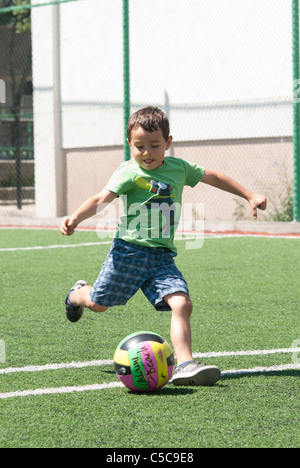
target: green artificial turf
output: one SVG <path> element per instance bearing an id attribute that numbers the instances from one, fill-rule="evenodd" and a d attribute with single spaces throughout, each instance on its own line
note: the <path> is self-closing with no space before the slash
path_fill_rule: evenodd
<path id="1" fill-rule="evenodd" d="M 211 388 L 174 387 L 170 383 L 160 391 L 149 394 L 136 394 L 123 387 L 63 394 L 35 395 L 0 399 L 0 447 L 194 448 L 213 447 L 299 447 L 299 369 L 267 372 L 224 375 L 220 382 Z M 124 306 L 115 307 L 100 315 L 87 311 L 77 324 L 68 323 L 64 313 L 65 295 L 77 279 L 84 279 L 90 283 L 95 280 L 109 248 L 109 244 L 72 247 L 73 244 L 103 242 L 94 232 L 77 232 L 75 236 L 66 239 L 58 231 L 42 230 L 0 230 L 0 249 L 64 244 L 70 247 L 33 250 L 0 251 L 0 338 L 6 345 L 6 362 L 0 363 L 0 369 L 16 367 L 112 359 L 116 346 L 126 336 L 136 331 L 147 329 L 158 333 L 170 342 L 170 314 L 155 311 L 140 291 Z M 178 254 L 176 262 L 188 282 L 194 307 L 192 318 L 193 353 L 251 350 L 272 350 L 289 347 L 300 338 L 299 319 L 300 290 L 299 285 L 300 258 L 299 239 L 225 238 L 221 239 L 206 239 L 201 249 L 187 250 L 184 239 L 177 242 Z M 117 382 L 113 364 L 76 369 L 64 369 L 0 374 L 0 393 L 47 388 L 55 388 Z M 222 371 L 292 364 L 292 353 L 274 353 L 209 357 L 204 361 L 220 366 Z"/>

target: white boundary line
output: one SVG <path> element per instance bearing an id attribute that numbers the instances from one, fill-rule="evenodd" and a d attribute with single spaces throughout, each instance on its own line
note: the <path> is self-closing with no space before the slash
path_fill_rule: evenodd
<path id="1" fill-rule="evenodd" d="M 294 364 L 276 365 L 269 367 L 258 367 L 247 369 L 238 369 L 226 370 L 221 373 L 222 377 L 225 376 L 245 374 L 262 373 L 275 372 L 289 370 L 300 370 L 300 363 L 296 363 Z"/>
<path id="2" fill-rule="evenodd" d="M 123 384 L 120 382 L 112 382 L 110 383 L 96 384 L 80 386 L 63 387 L 53 388 L 43 388 L 32 390 L 19 391 L 3 393 L 0 393 L 0 399 L 6 399 L 16 397 L 34 396 L 38 396 L 52 394 L 62 394 L 78 392 L 91 391 L 97 391 L 107 389 L 123 387 Z M 282 365 L 267 367 L 258 367 L 247 369 L 243 369 L 237 370 L 235 369 L 223 371 L 221 374 L 222 377 L 236 375 L 250 374 L 261 373 L 276 372 L 288 370 L 296 370 L 300 369 L 300 363 L 298 364 L 292 364 Z"/>
<path id="3" fill-rule="evenodd" d="M 253 230 L 244 230 L 241 228 L 236 227 L 231 229 L 221 229 L 187 230 L 177 229 L 176 233 L 181 239 L 182 235 L 203 237 L 203 235 L 217 237 L 247 237 L 288 238 L 300 238 L 300 232 L 298 232 L 291 227 L 291 230 L 287 232 L 282 232 L 274 233 L 266 231 L 255 231 L 255 221 L 253 224 Z M 0 224 L 0 230 L 45 230 L 60 231 L 59 222 L 54 227 L 46 224 L 42 225 L 19 224 Z M 118 231 L 118 227 L 110 228 L 102 228 L 99 226 L 79 226 L 75 229 L 79 232 L 89 232 L 114 233 Z"/>
<path id="4" fill-rule="evenodd" d="M 103 241 L 87 243 L 67 244 L 60 244 L 44 246 L 19 247 L 9 248 L 0 248 L 0 252 L 7 252 L 28 251 L 43 250 L 65 248 L 85 247 L 103 245 L 107 244 L 111 244 L 113 239 L 107 241 Z M 205 240 L 212 239 L 235 238 L 261 238 L 284 239 L 299 239 L 300 241 L 300 236 L 294 235 L 287 235 L 257 234 L 228 234 L 224 233 L 216 234 L 212 234 L 204 233 L 204 238 Z M 181 237 L 175 237 L 175 241 L 187 241 L 191 240 L 202 239 L 203 235 L 195 235 L 193 236 Z"/>
<path id="5" fill-rule="evenodd" d="M 123 384 L 120 382 L 111 382 L 113 383 L 96 384 L 81 386 L 64 387 L 52 388 L 44 388 L 32 390 L 19 391 L 13 392 L 4 393 L 0 393 L 0 399 L 5 399 L 15 397 L 19 397 L 39 395 L 54 394 L 61 394 L 79 392 L 100 390 L 121 387 Z"/>
<path id="6" fill-rule="evenodd" d="M 32 366 L 16 367 L 12 367 L 4 368 L 0 369 L 0 374 L 5 375 L 14 373 L 29 372 L 37 372 L 53 370 L 66 369 L 76 369 L 88 367 L 96 367 L 106 365 L 112 365 L 114 361 L 112 360 L 92 360 L 94 361 L 89 361 L 65 363 L 61 363 L 51 364 Z M 294 348 L 283 348 L 267 350 L 250 350 L 246 351 L 220 352 L 198 353 L 193 353 L 193 358 L 214 358 L 219 357 L 242 356 L 253 356 L 277 354 L 300 353 L 300 347 Z"/>
<path id="7" fill-rule="evenodd" d="M 221 357 L 240 356 L 244 356 L 267 355 L 275 354 L 294 353 L 300 353 L 300 349 L 299 347 L 295 348 L 290 347 L 288 348 L 284 348 L 265 350 L 251 350 L 245 351 L 219 352 L 197 353 L 193 353 L 193 357 L 196 358 L 210 358 Z"/>
<path id="8" fill-rule="evenodd" d="M 111 244 L 112 240 L 108 241 L 98 242 L 87 243 L 69 244 L 47 245 L 49 246 L 38 246 L 26 247 L 6 248 L 2 248 L 1 247 L 0 252 L 25 251 L 42 250 L 52 249 L 65 248 L 67 248 L 93 246 Z"/>
<path id="9" fill-rule="evenodd" d="M 108 383 L 66 387 L 66 386 L 55 388 L 43 388 L 31 390 L 18 391 L 12 392 L 0 393 L 0 399 L 6 399 L 15 397 L 36 396 L 51 394 L 62 394 L 89 391 L 99 391 L 105 389 L 118 388 L 124 385 L 120 382 L 112 382 Z M 95 361 L 78 362 L 51 364 L 36 366 L 13 367 L 0 369 L 0 374 L 4 375 L 13 373 L 26 372 L 36 372 L 63 369 L 68 369 L 89 367 L 107 365 L 113 364 L 113 360 L 93 360 Z M 193 358 L 202 358 L 236 356 L 245 356 L 292 353 L 300 353 L 300 347 L 296 348 L 283 348 L 267 350 L 252 350 L 246 351 L 224 352 L 198 353 L 193 354 Z M 269 367 L 257 367 L 246 369 L 236 369 L 226 370 L 221 373 L 222 377 L 247 374 L 275 372 L 290 370 L 296 370 L 300 369 L 300 363 L 277 365 Z"/>
<path id="10" fill-rule="evenodd" d="M 53 370 L 66 369 L 76 369 L 88 367 L 95 367 L 105 365 L 109 365 L 113 364 L 113 360 L 93 360 L 95 361 L 77 362 L 66 363 L 52 364 L 40 365 L 36 366 L 12 367 L 8 368 L 0 369 L 0 374 L 7 374 L 25 372 L 37 372 Z"/>

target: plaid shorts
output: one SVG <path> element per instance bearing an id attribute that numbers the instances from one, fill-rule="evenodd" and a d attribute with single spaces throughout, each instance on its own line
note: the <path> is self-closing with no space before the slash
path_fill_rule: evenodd
<path id="1" fill-rule="evenodd" d="M 189 295 L 187 284 L 182 275 L 175 265 L 173 258 L 177 255 L 168 248 L 158 247 L 160 248 L 142 246 L 124 241 L 120 239 L 114 239 L 111 247 L 97 279 L 90 293 L 90 298 L 93 302 L 106 307 L 126 304 L 129 299 L 141 288 L 144 294 L 153 306 L 160 311 L 167 311 L 171 309 L 163 299 L 166 295 L 178 292 L 183 292 Z"/>

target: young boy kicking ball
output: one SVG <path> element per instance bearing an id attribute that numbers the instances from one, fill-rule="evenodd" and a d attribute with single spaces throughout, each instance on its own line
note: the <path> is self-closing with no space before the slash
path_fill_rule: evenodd
<path id="1" fill-rule="evenodd" d="M 124 305 L 140 288 L 151 303 L 158 311 L 172 311 L 170 335 L 177 360 L 177 366 L 172 379 L 173 385 L 212 385 L 220 379 L 221 373 L 217 366 L 205 365 L 193 360 L 192 351 L 192 338 L 190 322 L 192 305 L 187 284 L 183 276 L 174 263 L 175 252 L 174 237 L 180 209 L 183 189 L 185 185 L 192 187 L 201 182 L 242 197 L 248 201 L 254 217 L 257 218 L 257 208 L 265 210 L 267 201 L 263 195 L 254 194 L 224 174 L 200 167 L 179 158 L 165 157 L 165 153 L 170 147 L 172 140 L 169 129 L 169 122 L 165 114 L 157 107 L 146 107 L 134 113 L 130 118 L 127 129 L 128 143 L 131 149 L 132 159 L 121 164 L 102 191 L 88 200 L 71 215 L 64 219 L 61 226 L 61 233 L 68 236 L 73 234 L 77 226 L 120 195 L 124 200 L 124 214 L 104 264 L 94 285 L 90 286 L 84 281 L 78 281 L 69 292 L 65 302 L 67 318 L 72 322 L 77 322 L 82 316 L 85 307 L 95 312 L 105 312 L 110 306 Z"/>

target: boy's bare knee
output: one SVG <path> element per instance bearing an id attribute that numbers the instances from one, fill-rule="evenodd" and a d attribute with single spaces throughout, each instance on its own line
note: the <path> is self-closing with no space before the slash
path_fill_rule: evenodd
<path id="1" fill-rule="evenodd" d="M 94 301 L 89 300 L 87 307 L 94 312 L 100 313 L 101 312 L 105 312 L 108 308 L 109 307 L 99 305 L 99 304 L 92 302 Z"/>
<path id="2" fill-rule="evenodd" d="M 188 299 L 186 303 L 186 307 L 185 305 L 188 314 L 191 315 L 193 310 L 193 305 L 190 299 Z"/>
<path id="3" fill-rule="evenodd" d="M 190 316 L 192 314 L 193 306 L 190 297 L 185 293 L 177 292 L 179 293 L 175 293 L 165 296 L 164 299 L 170 306 L 173 312 L 177 312 L 187 314 Z"/>
<path id="4" fill-rule="evenodd" d="M 190 299 L 191 298 L 186 298 L 186 300 L 182 306 L 181 310 L 190 317 L 192 313 L 193 309 L 193 305 Z"/>

